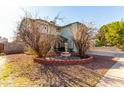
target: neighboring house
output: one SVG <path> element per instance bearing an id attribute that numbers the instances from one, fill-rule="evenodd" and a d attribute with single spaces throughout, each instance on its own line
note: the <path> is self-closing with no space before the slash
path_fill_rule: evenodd
<path id="1" fill-rule="evenodd" d="M 26 18 L 22 20 L 20 28 L 23 27 L 23 28 L 26 27 L 27 22 L 28 23 L 32 23 L 27 25 L 29 25 L 30 28 L 32 24 L 34 24 L 38 31 L 42 33 L 46 33 L 47 32 L 49 34 L 60 35 L 63 40 L 62 42 L 55 45 L 54 48 L 55 50 L 60 51 L 62 50 L 63 52 L 64 48 L 64 43 L 66 42 L 68 43 L 68 47 L 70 51 L 77 51 L 77 50 L 74 43 L 72 39 L 72 31 L 74 35 L 77 30 L 78 32 L 79 27 L 77 26 L 82 26 L 82 25 L 81 23 L 77 22 L 72 23 L 64 26 L 59 26 L 55 24 L 55 23 L 51 21 L 49 22 L 45 20 L 39 19 L 34 19 Z M 84 24 L 83 25 L 84 26 L 86 27 Z"/>

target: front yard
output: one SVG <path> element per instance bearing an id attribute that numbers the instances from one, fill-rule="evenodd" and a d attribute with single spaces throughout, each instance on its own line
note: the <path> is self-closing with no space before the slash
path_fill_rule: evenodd
<path id="1" fill-rule="evenodd" d="M 22 86 L 25 87 L 42 86 L 63 86 L 67 87 L 68 86 L 75 87 L 82 86 L 82 87 L 86 86 L 86 87 L 90 86 L 94 86 L 98 83 L 101 78 L 110 68 L 110 67 L 116 62 L 112 60 L 112 57 L 102 56 L 95 56 L 95 61 L 87 64 L 79 65 L 61 65 L 63 66 L 57 65 L 58 66 L 52 65 L 43 65 L 36 63 L 33 62 L 33 60 L 34 56 L 30 55 L 22 54 L 14 54 L 12 55 L 0 56 L 4 59 L 6 59 L 6 61 L 5 63 L 0 65 L 0 86 L 13 86 L 18 87 Z"/>

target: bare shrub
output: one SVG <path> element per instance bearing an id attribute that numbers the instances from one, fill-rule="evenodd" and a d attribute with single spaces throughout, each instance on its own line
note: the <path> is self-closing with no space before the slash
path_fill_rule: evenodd
<path id="1" fill-rule="evenodd" d="M 34 50 L 39 57 L 46 57 L 48 52 L 50 51 L 52 45 L 53 47 L 56 41 L 57 43 L 59 40 L 59 38 L 57 30 L 54 24 L 49 24 L 51 23 L 44 24 L 47 22 L 43 23 L 41 22 L 45 20 L 36 19 L 28 18 L 23 18 L 23 19 L 19 25 L 18 29 L 17 36 L 18 37 L 29 46 Z M 49 28 L 46 28 L 47 27 Z"/>
<path id="2" fill-rule="evenodd" d="M 80 24 L 77 29 L 79 29 L 75 32 L 72 32 L 73 36 L 72 34 L 72 38 L 74 42 L 78 52 L 81 58 L 82 58 L 86 57 L 86 53 L 89 49 L 92 43 L 91 44 L 92 38 L 92 28 L 85 26 L 87 25 L 81 24 Z"/>

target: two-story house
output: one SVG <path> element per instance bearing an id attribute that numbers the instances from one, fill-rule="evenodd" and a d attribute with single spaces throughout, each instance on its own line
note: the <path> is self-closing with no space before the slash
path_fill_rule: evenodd
<path id="1" fill-rule="evenodd" d="M 64 51 L 64 43 L 66 42 L 68 43 L 68 47 L 70 51 L 77 51 L 77 50 L 74 43 L 72 39 L 72 33 L 75 34 L 75 32 L 79 30 L 79 27 L 77 26 L 81 26 L 83 25 L 79 22 L 75 22 L 64 26 L 59 26 L 55 24 L 55 23 L 51 21 L 49 22 L 45 20 L 40 19 L 36 19 L 27 18 L 23 19 L 21 26 L 25 26 L 25 25 L 28 21 L 32 21 L 35 25 L 35 30 L 36 28 L 39 32 L 44 33 L 46 33 L 52 35 L 52 34 L 57 35 L 59 35 L 62 39 L 63 37 L 63 40 L 60 44 L 60 42 L 55 45 L 54 48 L 56 51 Z M 29 27 L 31 26 L 29 23 Z M 84 24 L 83 26 L 85 26 Z"/>

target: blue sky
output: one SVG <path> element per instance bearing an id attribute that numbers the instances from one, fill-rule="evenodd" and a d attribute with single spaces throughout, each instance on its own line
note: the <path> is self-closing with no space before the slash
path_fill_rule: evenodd
<path id="1" fill-rule="evenodd" d="M 44 6 L 40 7 L 41 6 L 34 7 L 36 6 L 32 7 L 0 7 L 1 14 L 0 15 L 0 36 L 5 37 L 11 40 L 14 35 L 13 31 L 17 30 L 16 29 L 17 23 L 21 16 L 22 18 L 24 14 L 23 10 L 22 12 L 22 8 L 25 10 L 29 11 L 34 16 L 37 12 L 38 17 L 43 18 L 48 18 L 51 20 L 58 14 L 60 14 L 60 17 L 63 17 L 64 21 L 65 22 L 62 22 L 58 21 L 58 24 L 63 25 L 74 22 L 78 21 L 81 22 L 92 22 L 96 25 L 93 25 L 98 28 L 103 25 L 114 21 L 118 21 L 124 18 L 124 7 L 118 6 L 120 7 L 104 6 L 76 6 L 78 7 L 74 6 L 68 7 L 63 6 L 59 7 L 42 7 Z"/>
<path id="2" fill-rule="evenodd" d="M 80 7 L 82 6 L 75 7 L 71 6 L 73 7 L 32 7 L 32 11 L 36 11 L 35 10 L 38 12 L 39 10 L 39 14 L 38 15 L 42 16 L 40 17 L 48 16 L 52 19 L 58 14 L 60 14 L 60 17 L 64 17 L 64 21 L 63 23 L 59 23 L 62 25 L 77 21 L 82 22 L 82 21 L 87 22 L 94 22 L 96 27 L 98 27 L 98 28 L 102 25 L 113 21 L 122 20 L 120 19 L 124 18 L 124 7 L 110 7 L 104 6 L 106 7 L 102 6 L 103 7 L 96 6 L 98 7 L 92 6 L 94 7 L 89 6 L 85 7 L 87 6 L 83 7 L 85 6 Z"/>

